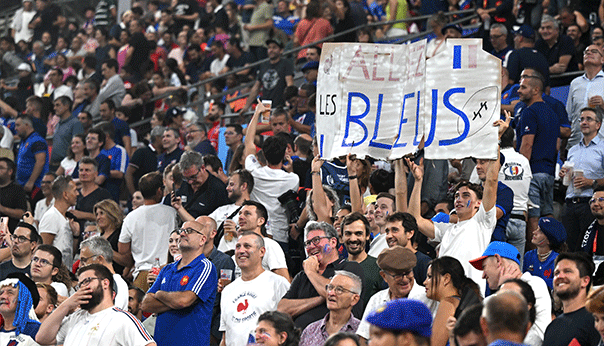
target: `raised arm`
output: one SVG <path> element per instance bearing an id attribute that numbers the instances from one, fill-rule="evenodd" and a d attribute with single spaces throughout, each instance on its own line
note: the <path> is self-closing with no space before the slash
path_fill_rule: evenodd
<path id="1" fill-rule="evenodd" d="M 417 222 L 419 231 L 432 240 L 435 236 L 435 230 L 434 225 L 431 220 L 423 218 L 421 214 L 421 191 L 424 171 L 423 164 L 423 158 L 421 159 L 419 166 L 407 158 L 405 159 L 415 179 L 413 190 L 409 201 L 408 212 L 415 217 Z"/>
<path id="2" fill-rule="evenodd" d="M 329 213 L 329 208 L 326 202 L 326 196 L 325 192 L 323 188 L 321 177 L 321 167 L 324 161 L 318 157 L 314 157 L 312 163 L 311 169 L 312 187 L 312 206 L 317 218 L 317 221 L 321 222 L 322 221 L 332 224 Z"/>
<path id="3" fill-rule="evenodd" d="M 408 170 L 403 158 L 394 161 L 395 175 L 395 187 L 396 207 L 395 211 L 400 212 L 408 212 L 407 189 L 407 176 Z"/>
<path id="4" fill-rule="evenodd" d="M 346 158 L 346 164 L 348 173 L 349 181 L 349 190 L 351 202 L 351 212 L 363 212 L 363 201 L 359 185 L 357 176 L 358 172 L 356 168 L 356 160 L 351 159 L 351 154 L 348 154 Z"/>
<path id="5" fill-rule="evenodd" d="M 498 148 L 498 156 L 496 160 L 489 160 L 488 167 L 487 165 L 486 179 L 484 183 L 484 192 L 482 201 L 483 207 L 485 211 L 489 211 L 495 206 L 497 195 L 498 175 L 500 167 L 500 163 L 499 158 L 500 156 Z"/>
<path id="6" fill-rule="evenodd" d="M 250 155 L 254 155 L 256 152 L 256 147 L 254 143 L 254 139 L 259 118 L 262 113 L 266 109 L 262 103 L 258 101 L 258 104 L 248 126 L 244 142 L 244 150 L 243 155 L 244 159 Z"/>

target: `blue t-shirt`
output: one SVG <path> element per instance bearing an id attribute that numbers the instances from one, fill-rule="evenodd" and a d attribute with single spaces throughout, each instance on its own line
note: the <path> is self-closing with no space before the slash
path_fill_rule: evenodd
<path id="1" fill-rule="evenodd" d="M 101 176 L 101 175 L 107 177 L 105 178 L 109 178 L 110 174 L 110 165 L 111 163 L 108 157 L 101 153 L 99 153 L 99 155 L 94 159 L 97 161 L 98 167 L 98 175 Z M 78 162 L 72 174 L 72 178 L 76 179 L 79 178 L 79 162 Z"/>
<path id="2" fill-rule="evenodd" d="M 283 31 L 286 35 L 291 36 L 294 34 L 295 27 L 300 20 L 297 16 L 290 15 L 286 17 L 276 14 L 272 17 L 274 24 L 275 28 Z"/>
<path id="3" fill-rule="evenodd" d="M 122 146 L 117 145 L 107 150 L 101 150 L 101 154 L 105 155 L 109 159 L 110 163 L 109 170 L 119 171 L 125 174 L 129 161 L 129 159 L 125 149 Z M 119 202 L 120 187 L 123 179 L 112 178 L 108 175 L 104 186 L 111 194 L 113 198 L 116 202 Z"/>
<path id="4" fill-rule="evenodd" d="M 494 230 L 492 234 L 491 241 L 500 241 L 505 242 L 507 238 L 506 237 L 506 230 L 510 215 L 513 208 L 513 204 L 514 194 L 512 190 L 507 186 L 501 182 L 498 182 L 497 196 L 496 203 L 496 207 L 503 211 L 503 216 L 498 219 Z"/>
<path id="5" fill-rule="evenodd" d="M 308 111 L 304 113 L 299 113 L 293 116 L 293 120 L 300 123 L 304 125 L 311 126 L 311 129 L 315 124 L 315 116 L 314 112 L 310 111 Z M 299 132 L 292 128 L 292 132 L 298 136 Z"/>
<path id="6" fill-rule="evenodd" d="M 163 174 L 163 172 L 167 166 L 171 163 L 174 163 L 179 162 L 180 158 L 183 154 L 183 150 L 177 147 L 176 149 L 169 153 L 165 152 L 159 155 L 157 160 L 158 164 L 158 171 Z"/>
<path id="7" fill-rule="evenodd" d="M 49 162 L 48 147 L 45 139 L 42 138 L 38 133 L 34 131 L 22 142 L 19 148 L 17 159 L 16 182 L 24 187 L 31 175 L 36 162 L 35 155 L 42 152 L 46 154 L 44 167 L 41 173 L 36 180 L 34 184 L 35 187 L 40 187 L 42 178 L 48 171 L 49 167 Z"/>
<path id="8" fill-rule="evenodd" d="M 548 257 L 545 262 L 540 262 L 538 258 L 537 249 L 534 249 L 525 253 L 523 263 L 523 272 L 528 272 L 532 275 L 542 278 L 545 282 L 550 290 L 554 289 L 553 288 L 553 275 L 555 267 L 555 261 L 559 253 L 553 251 Z"/>
<path id="9" fill-rule="evenodd" d="M 123 137 L 126 136 L 130 137 L 130 129 L 128 123 L 120 119 L 116 118 L 115 117 L 112 121 L 113 126 L 114 124 L 115 131 L 114 140 L 117 145 L 124 146 Z"/>
<path id="10" fill-rule="evenodd" d="M 558 115 L 544 102 L 535 102 L 531 106 L 523 108 L 519 111 L 519 116 L 515 117 L 516 142 L 517 142 L 516 150 L 519 151 L 522 143 L 522 137 L 525 135 L 534 135 L 534 138 L 530 162 L 532 173 L 546 173 L 554 176 L 557 156 L 557 142 L 560 132 L 560 123 Z M 516 114 L 516 108 L 514 113 Z M 519 102 L 516 107 L 520 104 Z"/>
<path id="11" fill-rule="evenodd" d="M 202 253 L 189 264 L 179 269 L 177 267 L 181 260 L 170 264 L 163 268 L 148 293 L 155 293 L 160 290 L 168 292 L 185 291 L 193 291 L 199 299 L 192 305 L 184 309 L 167 311 L 158 315 L 155 329 L 154 338 L 158 346 L 171 345 L 210 345 L 210 330 L 213 307 L 216 294 L 218 278 L 216 267 Z"/>
<path id="12" fill-rule="evenodd" d="M 518 92 L 519 86 L 518 84 L 513 84 L 515 85 L 510 85 L 506 86 L 506 87 L 502 93 L 501 104 L 504 105 L 510 105 L 512 101 L 518 100 L 519 98 Z"/>

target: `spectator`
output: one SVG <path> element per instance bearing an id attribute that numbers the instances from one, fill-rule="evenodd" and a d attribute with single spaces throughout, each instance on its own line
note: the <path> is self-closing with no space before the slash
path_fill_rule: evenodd
<path id="1" fill-rule="evenodd" d="M 396 205 L 394 196 L 388 193 L 378 193 L 376 200 L 376 207 L 374 215 L 376 224 L 379 228 L 380 232 L 378 234 L 374 234 L 374 237 L 370 245 L 369 255 L 376 257 L 380 254 L 382 250 L 388 247 L 385 228 L 386 228 L 386 220 L 387 216 L 394 213 Z"/>
<path id="2" fill-rule="evenodd" d="M 179 148 L 180 135 L 176 129 L 170 127 L 165 129 L 162 136 L 162 140 L 163 152 L 158 156 L 157 161 L 158 164 L 157 169 L 162 174 L 164 170 L 169 164 L 178 162 L 183 154 L 183 150 Z"/>
<path id="3" fill-rule="evenodd" d="M 486 301 L 480 321 L 480 325 L 482 329 L 488 344 L 493 346 L 500 345 L 521 345 L 527 333 L 529 326 L 529 311 L 527 303 L 521 294 L 510 291 L 499 293 Z"/>
<path id="4" fill-rule="evenodd" d="M 514 33 L 514 51 L 509 55 L 506 67 L 509 72 L 509 79 L 511 84 L 515 84 L 520 82 L 520 75 L 523 70 L 528 67 L 531 67 L 535 69 L 545 77 L 545 86 L 549 85 L 549 65 L 547 60 L 544 55 L 535 49 L 535 34 L 533 29 L 530 25 L 524 24 Z"/>
<path id="5" fill-rule="evenodd" d="M 229 71 L 234 69 L 238 69 L 246 66 L 254 62 L 254 58 L 251 53 L 243 50 L 241 46 L 241 41 L 236 37 L 231 37 L 226 43 L 226 51 L 229 56 L 228 62 L 227 60 L 225 71 Z M 235 73 L 239 77 L 243 77 L 247 82 L 249 79 L 250 73 L 253 69 L 245 69 Z"/>
<path id="6" fill-rule="evenodd" d="M 237 124 L 231 124 L 226 127 L 224 134 L 224 140 L 225 144 L 229 147 L 226 158 L 224 168 L 225 166 L 225 170 L 228 170 L 235 151 L 242 143 L 243 136 L 242 129 L 241 125 Z"/>
<path id="7" fill-rule="evenodd" d="M 27 115 L 19 115 L 15 122 L 15 128 L 17 133 L 21 139 L 21 143 L 17 158 L 16 182 L 23 187 L 33 204 L 43 197 L 40 189 L 41 179 L 48 170 L 49 163 L 48 148 L 45 139 L 40 136 L 37 132 L 34 132 L 33 123 L 31 117 Z"/>
<path id="8" fill-rule="evenodd" d="M 192 29 L 195 22 L 199 16 L 199 10 L 197 2 L 192 0 L 178 0 L 172 7 L 173 14 L 172 14 L 175 24 L 174 28 L 175 32 L 182 32 L 185 25 Z"/>
<path id="9" fill-rule="evenodd" d="M 333 34 L 333 29 L 330 23 L 321 16 L 321 4 L 317 1 L 310 1 L 306 7 L 306 17 L 301 20 L 297 25 L 294 38 L 294 45 L 303 46 L 317 41 Z M 319 61 L 320 53 L 321 45 L 304 49 L 299 51 L 297 57 L 297 62 L 313 60 L 311 61 Z"/>
<path id="10" fill-rule="evenodd" d="M 273 27 L 273 22 L 272 18 L 273 10 L 272 6 L 268 4 L 266 0 L 254 0 L 255 4 L 249 23 L 243 25 L 243 29 L 249 32 L 249 45 L 250 51 L 254 56 L 256 61 L 257 61 L 267 58 L 267 49 L 270 31 Z M 283 47 L 281 44 L 281 50 Z"/>
<path id="11" fill-rule="evenodd" d="M 44 101 L 39 97 L 35 96 L 31 96 L 26 99 L 26 106 L 25 113 L 30 115 L 33 125 L 34 129 L 42 138 L 46 138 L 46 134 L 47 130 L 45 122 L 42 120 L 43 118 Z M 15 111 L 15 117 L 17 116 Z"/>
<path id="12" fill-rule="evenodd" d="M 544 15 L 541 20 L 541 24 L 539 31 L 541 38 L 536 41 L 535 48 L 545 56 L 548 61 L 550 74 L 560 74 L 566 72 L 570 72 L 578 70 L 577 61 L 574 60 L 575 51 L 572 39 L 560 32 L 560 25 L 558 21 L 549 15 Z M 552 86 L 564 85 L 570 81 L 560 78 L 552 82 Z"/>
<path id="13" fill-rule="evenodd" d="M 154 264 L 157 258 L 161 264 L 165 264 L 167 260 L 169 233 L 166 231 L 176 229 L 176 213 L 174 209 L 160 203 L 163 196 L 163 183 L 161 175 L 157 172 L 152 172 L 144 175 L 139 182 L 139 187 L 145 201 L 144 205 L 129 213 L 124 220 L 118 243 L 119 253 L 115 260 L 127 267 L 134 265 L 134 285 L 146 291 L 148 289 L 147 274 Z"/>
<path id="14" fill-rule="evenodd" d="M 180 231 L 180 246 L 182 257 L 178 262 L 170 264 L 161 270 L 158 278 L 148 292 L 143 301 L 143 310 L 156 313 L 162 312 L 158 316 L 154 335 L 160 345 L 188 345 L 192 339 L 205 345 L 209 344 L 212 310 L 216 293 L 218 276 L 215 267 L 203 254 L 203 247 L 207 240 L 206 236 L 202 232 L 203 226 L 196 221 L 189 221 L 184 223 Z"/>
<path id="15" fill-rule="evenodd" d="M 210 128 L 207 133 L 207 136 L 217 153 L 218 151 L 218 140 L 220 129 L 220 125 L 221 117 L 225 114 L 226 108 L 225 104 L 221 102 L 214 102 L 211 106 L 207 116 L 205 117 L 205 121 Z"/>
<path id="16" fill-rule="evenodd" d="M 212 155 L 216 155 L 216 152 L 210 141 L 207 137 L 207 129 L 204 123 L 198 122 L 196 123 L 191 123 L 186 126 L 185 138 L 187 142 L 186 150 L 193 150 L 200 153 L 203 156 L 210 154 Z"/>
<path id="17" fill-rule="evenodd" d="M 354 28 L 355 26 L 354 20 L 352 15 L 349 1 L 345 0 L 337 0 L 335 1 L 328 1 L 327 4 L 331 9 L 334 14 L 335 23 L 334 28 L 334 35 Z M 388 14 L 389 20 L 396 20 L 406 18 L 408 14 L 407 11 L 407 4 L 405 1 L 393 0 L 389 2 Z M 407 34 L 405 21 L 396 24 L 387 26 L 384 30 L 385 32 L 389 32 L 390 37 L 401 36 Z M 356 42 L 356 33 L 352 31 L 334 38 L 335 42 Z"/>
<path id="18" fill-rule="evenodd" d="M 29 314 L 40 301 L 40 297 L 35 283 L 23 273 L 14 273 L 0 283 L 0 294 L 6 301 L 6 308 L 1 310 L 2 321 L 0 337 L 0 342 L 8 344 L 18 338 L 19 342 L 33 344 L 41 323 L 31 318 Z"/>
<path id="19" fill-rule="evenodd" d="M 364 293 L 361 297 L 363 305 L 367 306 L 370 298 L 382 288 L 384 281 L 380 275 L 380 270 L 377 264 L 377 258 L 368 255 L 365 249 L 370 237 L 370 225 L 366 218 L 359 212 L 355 212 L 345 216 L 341 222 L 342 231 L 341 240 L 345 247 L 348 254 L 348 261 L 354 261 L 360 264 L 363 270 L 364 276 L 363 287 L 365 288 Z"/>
<path id="20" fill-rule="evenodd" d="M 16 11 L 12 20 L 10 28 L 12 29 L 12 35 L 16 43 L 23 41 L 30 43 L 32 39 L 34 34 L 33 30 L 29 28 L 29 24 L 35 15 L 36 11 L 34 7 L 33 0 L 24 0 L 23 3 L 23 7 Z"/>
<path id="21" fill-rule="evenodd" d="M 97 96 L 91 104 L 91 107 L 89 111 L 93 117 L 97 117 L 96 109 L 100 109 L 100 105 L 105 101 L 111 99 L 115 105 L 121 105 L 123 99 L 126 93 L 124 82 L 118 73 L 118 65 L 116 59 L 109 59 L 101 63 L 101 72 L 104 78 L 103 82 L 104 86 L 100 90 Z"/>
<path id="22" fill-rule="evenodd" d="M 129 286 L 128 308 L 128 312 L 135 316 L 139 321 L 143 321 L 144 319 L 143 315 L 143 311 L 141 307 L 141 304 L 144 298 L 145 294 L 140 288 L 133 286 Z"/>
<path id="23" fill-rule="evenodd" d="M 41 323 L 50 315 L 58 305 L 58 298 L 56 290 L 52 286 L 41 283 L 36 283 L 37 290 L 40 296 L 40 301 L 35 309 L 36 316 Z"/>
<path id="24" fill-rule="evenodd" d="M 15 43 L 12 37 L 8 36 L 3 36 L 5 37 L 0 38 L 0 52 L 1 56 L 0 63 L 0 71 L 2 74 L 3 78 L 11 77 L 15 77 L 18 72 L 18 68 L 23 62 L 18 56 L 15 50 Z"/>
<path id="25" fill-rule="evenodd" d="M 554 294 L 562 301 L 563 313 L 553 320 L 546 329 L 543 343 L 545 345 L 568 345 L 573 339 L 582 345 L 597 345 L 600 340 L 600 335 L 594 327 L 593 317 L 585 308 L 588 293 L 591 287 L 594 268 L 593 260 L 586 253 L 562 253 L 557 257 L 554 275 Z"/>
<path id="26" fill-rule="evenodd" d="M 111 193 L 113 199 L 117 202 L 119 202 L 120 190 L 128 163 L 128 155 L 125 148 L 115 143 L 113 139 L 115 136 L 113 123 L 103 122 L 96 125 L 105 135 L 105 143 L 100 153 L 110 158 L 110 174 L 104 185 L 107 190 Z M 101 105 L 103 107 L 107 104 L 105 103 Z"/>
<path id="27" fill-rule="evenodd" d="M 116 290 L 114 299 L 115 306 L 123 310 L 128 309 L 128 285 L 121 276 L 120 274 L 115 273 L 113 263 L 113 255 L 114 251 L 108 240 L 102 236 L 94 236 L 83 241 L 80 245 L 80 267 L 85 267 L 91 264 L 100 264 L 107 268 L 111 273 L 114 280 Z"/>
<path id="28" fill-rule="evenodd" d="M 582 38 L 583 33 L 578 24 L 574 23 L 568 26 L 566 30 L 566 35 L 572 40 L 575 49 L 573 58 L 577 63 L 580 70 L 584 70 L 583 61 L 583 56 L 585 48 L 587 47 Z"/>
<path id="29" fill-rule="evenodd" d="M 47 210 L 54 205 L 54 197 L 52 193 L 52 184 L 57 175 L 48 171 L 43 178 L 41 184 L 41 190 L 45 198 L 42 199 L 36 203 L 33 216 L 36 225 L 39 224 L 40 220 Z"/>
<path id="30" fill-rule="evenodd" d="M 430 345 L 432 317 L 429 309 L 421 302 L 411 299 L 398 299 L 386 303 L 376 310 L 370 313 L 367 317 L 367 321 L 372 325 L 371 332 L 371 339 L 383 340 L 383 346 L 389 346 L 399 345 L 406 342 L 411 346 L 426 346 Z"/>
<path id="31" fill-rule="evenodd" d="M 62 300 L 69 296 L 69 291 L 68 287 L 65 283 L 71 284 L 67 267 L 63 264 L 60 250 L 51 245 L 45 244 L 40 244 L 35 250 L 32 257 L 31 271 L 30 276 L 37 283 L 43 283 L 53 287 Z"/>
<path id="32" fill-rule="evenodd" d="M 597 241 L 598 230 L 601 229 L 604 224 L 604 187 L 598 187 L 594 192 L 592 197 L 589 202 L 591 211 L 595 218 L 595 219 L 585 232 L 582 238 L 581 247 L 581 251 L 589 254 L 593 256 L 594 260 L 599 256 L 604 255 L 604 246 Z"/>
<path id="33" fill-rule="evenodd" d="M 257 79 L 247 99 L 246 104 L 240 112 L 241 114 L 247 112 L 261 91 L 263 99 L 272 100 L 272 109 L 284 105 L 283 92 L 286 86 L 293 85 L 293 65 L 288 60 L 282 59 L 282 55 L 284 44 L 277 38 L 267 40 L 268 52 L 269 61 L 260 65 Z M 258 0 L 265 4 L 264 0 Z"/>
<path id="34" fill-rule="evenodd" d="M 321 47 L 317 46 L 312 46 L 306 49 L 306 57 L 307 61 L 318 61 L 320 60 L 321 52 Z"/>
<path id="35" fill-rule="evenodd" d="M 141 80 L 145 72 L 141 69 L 149 59 L 149 57 L 151 50 L 151 46 L 143 34 L 145 28 L 141 20 L 137 19 L 132 19 L 129 24 L 130 37 L 128 43 L 129 45 L 125 59 L 125 66 L 129 66 L 133 72 L 133 77 L 135 81 Z M 121 104 L 121 100 L 114 100 L 116 104 Z M 116 66 L 116 74 L 117 72 L 117 64 Z"/>
<path id="36" fill-rule="evenodd" d="M 493 24 L 490 28 L 490 40 L 493 47 L 491 54 L 501 59 L 504 66 L 508 56 L 513 51 L 512 47 L 508 45 L 507 34 L 508 36 L 508 31 L 504 24 Z"/>
<path id="37" fill-rule="evenodd" d="M 265 240 L 258 233 L 246 231 L 242 233 L 237 242 L 235 256 L 236 262 L 241 271 L 241 279 L 236 280 L 223 289 L 221 301 L 221 319 L 220 330 L 224 332 L 222 343 L 228 346 L 240 345 L 249 339 L 249 332 L 256 323 L 254 316 L 276 309 L 280 298 L 286 293 L 290 286 L 289 282 L 283 278 L 264 269 L 262 263 L 265 252 Z"/>
<path id="38" fill-rule="evenodd" d="M 16 168 L 14 162 L 8 158 L 2 157 L 0 160 L 0 215 L 8 217 L 8 230 L 13 231 L 28 208 L 26 195 L 23 190 L 22 186 L 18 184 L 14 181 L 14 176 Z"/>
<path id="39" fill-rule="evenodd" d="M 604 89 L 604 74 L 602 71 L 602 66 L 604 62 L 602 47 L 592 44 L 585 49 L 583 56 L 583 62 L 585 73 L 581 76 L 575 78 L 570 84 L 568 98 L 566 103 L 566 107 L 571 123 L 571 134 L 566 147 L 567 150 L 581 141 L 581 131 L 580 124 L 581 110 L 590 105 L 601 110 L 604 105 L 604 101 L 599 93 L 590 92 L 590 90 L 597 90 Z"/>
<path id="40" fill-rule="evenodd" d="M 488 346 L 480 325 L 480 319 L 483 307 L 482 304 L 476 304 L 463 311 L 461 315 L 457 319 L 452 333 L 452 337 L 458 346 L 468 346 L 472 345 L 477 346 Z"/>
<path id="41" fill-rule="evenodd" d="M 57 308 L 44 322 L 40 328 L 42 331 L 37 336 L 36 342 L 43 344 L 57 344 L 72 345 L 77 344 L 83 335 L 86 335 L 88 345 L 108 345 L 137 344 L 151 346 L 157 345 L 141 325 L 135 321 L 132 315 L 120 309 L 116 309 L 113 300 L 114 291 L 113 286 L 114 282 L 111 273 L 105 266 L 98 264 L 92 264 L 82 268 L 78 272 L 78 291 Z M 86 323 L 88 314 L 93 314 L 102 312 L 98 315 L 99 320 L 95 324 Z M 109 341 L 101 337 L 110 333 L 114 337 Z M 69 316 L 69 312 L 78 308 L 82 308 Z M 84 296 L 91 296 L 90 300 L 85 300 Z M 67 320 L 62 323 L 66 316 Z"/>
<path id="42" fill-rule="evenodd" d="M 104 188 L 99 187 L 97 183 L 98 171 L 98 165 L 97 161 L 89 157 L 83 157 L 80 161 L 78 167 L 78 174 L 81 187 L 76 201 L 75 209 L 70 211 L 79 221 L 80 230 L 84 229 L 85 221 L 95 221 L 94 207 L 96 203 L 106 199 L 111 199 L 112 197 L 111 193 Z"/>
<path id="43" fill-rule="evenodd" d="M 156 126 L 151 130 L 148 145 L 136 150 L 130 159 L 128 167 L 126 171 L 125 178 L 126 185 L 130 193 L 133 194 L 138 188 L 138 184 L 140 177 L 150 172 L 157 170 L 158 166 L 157 159 L 158 159 L 158 155 L 163 149 L 162 142 L 162 138 L 165 128 L 161 126 Z"/>
<path id="44" fill-rule="evenodd" d="M 603 331 L 602 326 L 602 316 L 604 313 L 604 295 L 603 297 L 604 288 L 601 287 L 591 292 L 586 303 L 586 309 L 594 316 L 595 327 L 600 334 L 601 340 L 604 339 Z"/>
<path id="45" fill-rule="evenodd" d="M 129 155 L 132 151 L 132 144 L 130 130 L 129 125 L 125 121 L 120 119 L 115 116 L 116 110 L 116 106 L 112 100 L 108 99 L 101 103 L 99 109 L 100 115 L 103 121 L 108 122 L 112 124 L 114 128 L 114 132 L 111 138 L 116 144 L 126 149 L 126 153 Z"/>
<path id="46" fill-rule="evenodd" d="M 93 79 L 89 78 L 84 81 L 83 88 L 84 97 L 86 98 L 84 102 L 87 104 L 84 108 L 84 111 L 90 114 L 90 129 L 92 126 L 92 116 L 96 117 L 100 115 L 100 104 L 97 100 L 99 92 L 99 83 Z M 79 120 L 79 114 L 78 117 Z"/>
<path id="47" fill-rule="evenodd" d="M 542 340 L 537 333 L 538 329 L 535 324 L 536 317 L 536 311 L 535 307 L 536 301 L 535 294 L 530 285 L 520 279 L 508 279 L 500 286 L 500 290 L 497 292 L 513 291 L 522 295 L 528 304 L 529 314 L 529 329 L 523 342 L 528 345 L 542 345 Z"/>
<path id="48" fill-rule="evenodd" d="M 303 265 L 304 270 L 298 273 L 294 278 L 290 289 L 279 303 L 278 310 L 290 314 L 294 319 L 296 326 L 303 328 L 325 316 L 328 311 L 325 301 L 327 296 L 326 286 L 336 270 L 345 270 L 353 273 L 364 279 L 362 267 L 357 263 L 338 258 L 337 243 L 338 236 L 333 227 L 325 222 L 308 222 L 305 228 L 304 243 L 308 256 Z M 357 318 L 362 315 L 363 307 L 360 303 L 353 307 L 353 313 Z"/>
<path id="49" fill-rule="evenodd" d="M 551 217 L 540 218 L 538 228 L 533 232 L 531 242 L 537 248 L 529 251 L 525 254 L 525 260 L 523 263 L 523 272 L 528 272 L 532 275 L 542 278 L 546 283 L 550 291 L 553 290 L 553 274 L 555 267 L 555 261 L 560 252 L 565 252 L 567 248 L 565 242 L 567 236 L 563 224 Z"/>
<path id="50" fill-rule="evenodd" d="M 73 101 L 74 97 L 72 89 L 68 86 L 64 84 L 63 80 L 64 74 L 61 68 L 57 67 L 50 69 L 48 76 L 48 80 L 49 81 L 45 81 L 46 92 L 46 93 L 50 94 L 50 98 L 53 102 L 62 96 L 66 96 Z M 48 82 L 47 86 L 46 82 Z"/>
<path id="51" fill-rule="evenodd" d="M 55 99 L 54 106 L 55 114 L 61 118 L 57 126 L 53 138 L 53 146 L 50 159 L 52 167 L 58 168 L 62 160 L 67 156 L 68 148 L 73 137 L 84 132 L 82 125 L 71 113 L 72 100 L 65 96 L 63 96 Z"/>
<path id="52" fill-rule="evenodd" d="M 94 14 L 94 25 L 102 28 L 106 30 L 112 26 L 116 22 L 117 16 L 117 2 L 114 0 L 101 0 L 97 5 Z"/>
<path id="53" fill-rule="evenodd" d="M 258 325 L 255 330 L 255 338 L 256 342 L 263 342 L 266 344 L 273 342 L 280 346 L 297 346 L 299 343 L 300 333 L 299 329 L 295 327 L 293 322 L 290 316 L 278 311 L 267 311 L 259 316 L 258 321 Z M 286 339 L 282 341 L 281 339 Z"/>
<path id="54" fill-rule="evenodd" d="M 219 244 L 218 249 L 224 252 L 234 249 L 236 242 L 236 225 L 238 225 L 239 212 L 244 202 L 250 199 L 250 194 L 253 188 L 254 182 L 252 175 L 247 170 L 237 170 L 230 175 L 226 188 L 228 199 L 234 203 L 223 205 L 210 214 L 209 216 L 216 221 L 219 226 L 218 231 Z"/>
<path id="55" fill-rule="evenodd" d="M 86 140 L 86 137 L 84 133 L 73 136 L 70 146 L 67 150 L 67 155 L 61 162 L 56 172 L 58 176 L 59 175 L 72 175 L 78 163 L 82 158 L 85 154 L 86 148 L 85 144 Z"/>
<path id="56" fill-rule="evenodd" d="M 119 252 L 118 242 L 124 217 L 122 210 L 119 208 L 118 204 L 110 199 L 104 199 L 94 205 L 93 211 L 96 219 L 95 220 L 97 228 L 100 233 L 100 236 L 108 241 L 112 250 L 111 261 L 108 258 L 108 254 L 105 255 L 106 262 L 111 263 L 111 267 L 107 267 L 112 271 L 125 276 L 129 275 L 129 269 L 124 274 L 124 266 L 113 261 L 113 257 L 116 257 L 120 262 L 124 262 L 119 256 Z"/>
<path id="57" fill-rule="evenodd" d="M 228 181 L 228 176 L 224 172 L 222 167 L 222 163 L 216 155 L 209 154 L 202 157 L 205 163 L 206 169 L 209 173 L 213 175 L 226 184 Z"/>
<path id="58" fill-rule="evenodd" d="M 0 264 L 0 282 L 7 278 L 10 273 L 18 272 L 20 273 L 29 274 L 30 272 L 32 254 L 34 250 L 39 243 L 39 236 L 35 227 L 29 223 L 23 222 L 19 222 L 16 227 L 9 236 L 10 240 L 10 247 L 11 259 Z"/>

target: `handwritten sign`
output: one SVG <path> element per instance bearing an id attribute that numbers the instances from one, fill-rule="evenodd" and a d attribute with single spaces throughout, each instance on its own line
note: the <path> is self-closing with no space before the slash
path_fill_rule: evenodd
<path id="1" fill-rule="evenodd" d="M 497 146 L 497 129 L 489 125 L 499 116 L 500 61 L 480 49 L 481 41 L 474 39 L 460 39 L 447 41 L 447 50 L 426 62 L 425 57 L 426 40 L 400 45 L 329 43 L 323 46 L 318 80 L 317 101 L 317 136 L 321 156 L 328 159 L 353 153 L 360 157 L 370 156 L 379 159 L 395 159 L 416 151 L 422 137 L 426 138 L 426 158 L 462 158 L 471 155 L 483 158 L 495 158 Z"/>

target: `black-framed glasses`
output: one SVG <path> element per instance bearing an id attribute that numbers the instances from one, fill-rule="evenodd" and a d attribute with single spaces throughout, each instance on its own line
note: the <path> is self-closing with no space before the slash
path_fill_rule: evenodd
<path id="1" fill-rule="evenodd" d="M 53 264 L 49 261 L 45 259 L 40 258 L 36 256 L 33 256 L 32 259 L 32 263 L 38 263 L 42 266 L 52 265 Z"/>
<path id="2" fill-rule="evenodd" d="M 490 39 L 496 39 L 501 37 L 505 35 L 504 34 L 500 34 L 498 35 L 490 35 Z"/>
<path id="3" fill-rule="evenodd" d="M 326 236 L 316 236 L 311 239 L 304 242 L 304 246 L 308 248 L 311 244 L 315 246 L 318 246 L 321 240 L 321 239 L 328 238 L 330 238 Z"/>
<path id="4" fill-rule="evenodd" d="M 47 181 L 43 180 L 42 179 L 41 184 L 52 184 L 52 181 Z"/>
<path id="5" fill-rule="evenodd" d="M 580 120 L 580 122 L 596 122 L 597 120 L 597 119 L 589 117 L 581 117 Z"/>
<path id="6" fill-rule="evenodd" d="M 585 49 L 583 53 L 584 55 L 593 54 L 598 54 L 602 56 L 602 54 L 599 50 L 595 49 Z"/>
<path id="7" fill-rule="evenodd" d="M 81 264 L 85 264 L 91 259 L 98 256 L 94 255 L 89 257 L 84 257 L 80 256 L 80 262 Z"/>
<path id="8" fill-rule="evenodd" d="M 27 238 L 24 236 L 17 236 L 13 234 L 9 236 L 13 242 L 22 243 L 26 242 L 24 241 L 30 241 L 31 243 L 31 239 Z"/>
<path id="9" fill-rule="evenodd" d="M 187 177 L 185 177 L 184 174 L 182 178 L 187 182 L 189 182 L 194 181 L 197 177 L 201 170 L 202 169 L 198 169 L 196 173 L 194 175 Z"/>
<path id="10" fill-rule="evenodd" d="M 334 291 L 336 295 L 341 295 L 345 293 L 346 292 L 354 294 L 358 294 L 358 293 L 351 290 L 345 288 L 341 286 L 335 286 L 331 284 L 328 284 L 325 286 L 326 292 Z"/>
<path id="11" fill-rule="evenodd" d="M 411 270 L 397 274 L 393 274 L 385 271 L 382 271 L 387 275 L 396 280 L 398 279 L 402 279 L 404 277 L 411 278 L 413 275 L 413 271 Z"/>
<path id="12" fill-rule="evenodd" d="M 593 198 L 589 200 L 589 203 L 590 205 L 596 203 L 594 202 L 603 203 L 604 201 L 604 197 L 600 197 L 596 198 Z"/>
<path id="13" fill-rule="evenodd" d="M 193 233 L 197 233 L 202 235 L 204 234 L 190 227 L 187 228 L 182 228 L 177 231 L 177 232 L 179 235 L 183 233 L 189 235 Z"/>
<path id="14" fill-rule="evenodd" d="M 75 291 L 77 291 L 84 286 L 88 285 L 91 281 L 96 279 L 97 280 L 101 280 L 100 278 L 96 277 L 89 277 L 84 279 L 80 282 L 74 287 Z"/>

